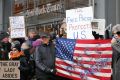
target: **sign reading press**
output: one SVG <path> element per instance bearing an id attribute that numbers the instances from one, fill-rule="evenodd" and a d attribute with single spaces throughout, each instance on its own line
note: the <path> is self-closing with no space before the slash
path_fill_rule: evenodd
<path id="1" fill-rule="evenodd" d="M 20 79 L 20 72 L 18 68 L 20 66 L 20 62 L 18 61 L 0 61 L 0 79 L 6 79 L 4 80 L 8 79 L 12 79 L 10 80 L 16 79 Z"/>
<path id="2" fill-rule="evenodd" d="M 86 8 L 82 8 L 67 10 L 66 12 L 66 16 L 67 30 L 67 38 L 72 39 L 94 39 L 93 34 L 92 36 L 92 31 L 91 22 L 93 19 L 93 11 L 92 7 L 84 7 Z"/>

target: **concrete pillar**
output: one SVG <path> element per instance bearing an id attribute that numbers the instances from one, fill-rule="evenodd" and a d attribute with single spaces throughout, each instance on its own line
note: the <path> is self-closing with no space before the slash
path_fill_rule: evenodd
<path id="1" fill-rule="evenodd" d="M 0 0 L 0 30 L 4 29 L 3 28 L 3 0 Z"/>
<path id="2" fill-rule="evenodd" d="M 2 0 L 4 1 L 3 4 L 4 2 L 3 10 L 4 8 L 3 13 L 3 25 L 4 23 L 3 27 L 4 31 L 5 29 L 6 31 L 9 26 L 9 18 L 12 14 L 12 0 Z"/>
<path id="3" fill-rule="evenodd" d="M 120 0 L 116 0 L 116 24 L 120 24 L 120 8 L 119 10 L 120 6 Z"/>
<path id="4" fill-rule="evenodd" d="M 105 12 L 106 10 L 106 20 L 108 26 L 110 24 L 115 25 L 116 23 L 116 15 L 117 17 L 116 12 L 116 0 L 105 0 L 106 5 L 105 3 L 106 8 Z M 118 1 L 119 1 L 120 0 L 118 0 Z"/>
<path id="5" fill-rule="evenodd" d="M 105 17 L 105 0 L 94 0 L 94 17 L 97 19 L 104 19 Z"/>

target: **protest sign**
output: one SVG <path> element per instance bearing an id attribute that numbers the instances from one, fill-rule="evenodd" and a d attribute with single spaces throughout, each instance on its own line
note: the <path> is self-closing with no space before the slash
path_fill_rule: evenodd
<path id="1" fill-rule="evenodd" d="M 92 7 L 84 7 L 86 8 L 82 8 L 67 10 L 66 12 L 66 16 L 67 30 L 67 38 L 72 39 L 94 39 L 92 35 L 92 31 L 91 22 L 93 19 L 93 12 Z"/>
<path id="2" fill-rule="evenodd" d="M 100 34 L 98 35 L 105 35 L 105 19 L 93 19 L 92 23 L 91 21 L 92 29 L 93 31 L 97 31 L 95 32 Z"/>
<path id="3" fill-rule="evenodd" d="M 20 72 L 18 68 L 20 66 L 20 62 L 18 61 L 0 61 L 0 79 L 6 79 L 4 80 L 11 79 L 13 80 L 14 79 L 20 79 Z"/>
<path id="4" fill-rule="evenodd" d="M 14 17 L 9 17 L 10 23 L 11 31 L 10 35 L 11 33 L 11 38 L 19 38 L 26 37 L 25 30 L 25 25 L 24 16 L 12 16 Z"/>

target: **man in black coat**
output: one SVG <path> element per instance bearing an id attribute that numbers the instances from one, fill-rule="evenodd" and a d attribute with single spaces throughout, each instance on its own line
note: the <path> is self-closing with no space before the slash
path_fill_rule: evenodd
<path id="1" fill-rule="evenodd" d="M 35 57 L 36 68 L 36 72 L 37 80 L 56 80 L 54 79 L 55 77 L 54 73 L 55 74 L 56 73 L 55 64 L 55 49 L 54 45 L 50 42 L 50 35 L 45 33 L 45 35 L 44 33 L 41 37 L 43 40 L 41 44 L 41 45 L 36 48 Z"/>

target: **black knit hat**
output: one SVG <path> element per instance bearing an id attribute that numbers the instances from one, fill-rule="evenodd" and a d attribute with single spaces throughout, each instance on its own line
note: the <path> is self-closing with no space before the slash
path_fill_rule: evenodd
<path id="1" fill-rule="evenodd" d="M 14 44 L 16 45 L 12 48 L 15 48 L 19 51 L 21 51 L 21 45 L 19 44 Z"/>
<path id="2" fill-rule="evenodd" d="M 12 48 L 16 48 L 19 52 L 21 50 L 21 46 L 19 41 L 15 41 L 11 43 L 12 45 L 11 44 Z"/>

